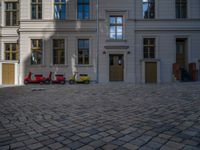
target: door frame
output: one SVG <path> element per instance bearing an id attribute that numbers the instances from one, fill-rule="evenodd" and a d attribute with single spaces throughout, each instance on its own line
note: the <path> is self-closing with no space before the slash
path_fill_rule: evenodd
<path id="1" fill-rule="evenodd" d="M 3 78 L 2 74 L 3 72 L 2 73 L 3 69 L 3 64 L 13 64 L 14 66 L 14 84 L 11 85 L 18 85 L 19 83 L 19 65 L 18 61 L 0 61 L 0 85 L 3 85 L 3 80 L 2 82 Z"/>
<path id="2" fill-rule="evenodd" d="M 110 60 L 111 56 L 122 56 L 122 61 L 123 59 L 122 66 L 122 71 L 123 77 L 122 75 L 122 80 L 119 80 L 119 82 L 123 82 L 124 82 L 124 55 L 122 54 L 109 54 L 109 82 L 114 82 L 118 82 L 116 79 L 116 81 L 115 80 L 111 80 L 111 77 L 110 72 L 111 74 L 110 70 L 111 72 L 110 67 Z"/>
<path id="3" fill-rule="evenodd" d="M 109 82 L 113 82 L 109 79 L 110 77 L 110 55 L 123 55 L 124 64 L 123 65 L 123 81 L 120 82 L 127 82 L 127 76 L 126 78 L 127 72 L 127 65 L 126 67 L 127 63 L 126 65 L 127 54 L 127 50 L 125 49 L 126 50 L 122 49 L 124 50 L 112 50 L 106 51 L 106 55 L 105 53 L 107 60 L 106 58 L 107 62 L 106 69 L 107 67 L 106 71 L 107 69 L 106 75 L 107 73 L 107 81 Z"/>

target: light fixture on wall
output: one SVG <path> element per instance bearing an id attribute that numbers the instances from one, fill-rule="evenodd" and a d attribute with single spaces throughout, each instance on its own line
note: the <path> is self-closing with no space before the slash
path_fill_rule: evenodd
<path id="1" fill-rule="evenodd" d="M 127 50 L 127 54 L 130 54 L 132 52 L 128 51 Z"/>
<path id="2" fill-rule="evenodd" d="M 106 53 L 106 51 L 103 51 L 104 56 Z"/>

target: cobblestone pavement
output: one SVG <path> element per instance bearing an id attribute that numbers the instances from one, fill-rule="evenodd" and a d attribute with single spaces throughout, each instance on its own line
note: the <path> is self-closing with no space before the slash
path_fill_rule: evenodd
<path id="1" fill-rule="evenodd" d="M 86 150 L 110 150 L 114 149 L 119 150 L 135 149 L 146 150 L 158 149 L 165 150 L 176 150 L 180 149 L 187 150 L 200 150 L 200 83 L 178 83 L 159 85 L 136 85 L 121 83 L 111 83 L 107 84 L 73 85 L 30 85 L 22 87 L 0 88 L 0 150 L 27 150 L 32 149 L 46 150 L 50 149 L 55 150 L 67 150 L 71 149 Z"/>

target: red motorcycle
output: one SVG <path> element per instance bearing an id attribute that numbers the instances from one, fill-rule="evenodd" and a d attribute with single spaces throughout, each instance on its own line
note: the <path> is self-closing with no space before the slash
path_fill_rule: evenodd
<path id="1" fill-rule="evenodd" d="M 52 71 L 51 73 L 50 71 L 49 76 L 50 77 L 46 78 L 45 83 L 51 84 L 49 83 L 56 84 L 56 83 L 59 84 L 65 84 L 66 82 L 64 75 L 60 74 L 55 74 L 55 76 L 53 80 L 52 77 Z"/>
<path id="2" fill-rule="evenodd" d="M 34 83 L 38 83 L 42 84 L 45 83 L 46 79 L 45 76 L 44 78 L 42 74 L 35 74 L 33 79 L 32 77 L 32 72 L 29 72 L 28 77 L 27 75 L 24 79 L 24 84 Z"/>

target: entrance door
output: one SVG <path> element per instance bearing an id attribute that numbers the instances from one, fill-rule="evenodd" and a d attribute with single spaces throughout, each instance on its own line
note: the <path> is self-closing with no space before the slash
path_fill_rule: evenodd
<path id="1" fill-rule="evenodd" d="M 180 66 L 185 68 L 186 69 L 187 68 L 186 63 L 186 39 L 176 39 L 176 63 L 180 65 Z"/>
<path id="2" fill-rule="evenodd" d="M 2 67 L 2 84 L 14 84 L 14 75 L 15 73 L 14 64 L 4 64 L 3 62 Z"/>
<path id="3" fill-rule="evenodd" d="M 125 80 L 123 78 L 124 74 L 123 67 L 124 69 L 123 55 L 112 55 L 108 56 L 111 58 L 109 58 L 110 62 L 109 72 L 110 76 L 109 74 L 110 78 L 110 81 L 121 81 Z"/>
<path id="4" fill-rule="evenodd" d="M 146 62 L 145 65 L 145 83 L 157 83 L 157 63 L 155 62 Z"/>

